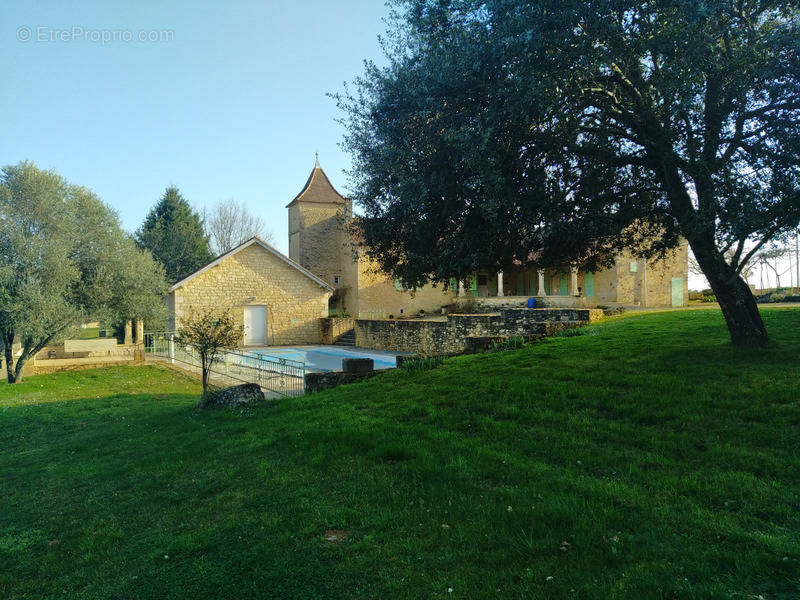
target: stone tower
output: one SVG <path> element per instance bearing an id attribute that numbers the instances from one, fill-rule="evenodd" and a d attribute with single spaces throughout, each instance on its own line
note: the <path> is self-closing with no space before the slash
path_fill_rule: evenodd
<path id="1" fill-rule="evenodd" d="M 339 309 L 354 316 L 358 315 L 358 271 L 352 242 L 345 225 L 352 217 L 352 203 L 335 190 L 322 168 L 317 157 L 315 166 L 300 193 L 287 205 L 289 221 L 289 257 L 334 287 L 336 291 L 331 300 L 331 308 Z"/>

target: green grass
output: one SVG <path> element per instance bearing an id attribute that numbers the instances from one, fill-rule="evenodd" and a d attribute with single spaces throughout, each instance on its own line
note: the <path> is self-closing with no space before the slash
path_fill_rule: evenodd
<path id="1" fill-rule="evenodd" d="M 18 386 L 0 385 L 0 598 L 411 598 L 799 598 L 800 582 L 800 310 L 764 310 L 772 340 L 768 348 L 742 351 L 730 347 L 719 311 L 692 311 L 623 316 L 593 326 L 593 335 L 554 338 L 519 350 L 455 358 L 432 370 L 394 371 L 363 383 L 246 412 L 197 412 L 197 383 L 159 367 L 119 368 L 32 377 Z"/>
<path id="2" fill-rule="evenodd" d="M 90 328 L 81 328 L 77 336 L 77 339 L 95 339 L 99 338 L 100 327 L 92 327 Z"/>

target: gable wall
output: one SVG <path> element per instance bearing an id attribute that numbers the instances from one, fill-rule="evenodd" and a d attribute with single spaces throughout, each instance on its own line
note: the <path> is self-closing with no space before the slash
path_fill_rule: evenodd
<path id="1" fill-rule="evenodd" d="M 415 292 L 407 291 L 400 291 L 395 288 L 394 280 L 379 270 L 376 264 L 365 257 L 360 257 L 358 264 L 358 318 L 367 319 L 376 319 L 387 318 L 390 314 L 396 317 L 400 315 L 401 306 L 405 315 L 411 315 L 418 314 L 420 310 L 424 310 L 428 315 L 438 314 L 441 308 L 454 302 L 457 294 L 445 289 L 441 286 L 426 285 Z"/>
<path id="2" fill-rule="evenodd" d="M 647 307 L 671 307 L 671 286 L 673 277 L 681 277 L 683 286 L 683 305 L 688 305 L 688 244 L 684 241 L 679 247 L 669 253 L 663 260 L 648 260 L 646 266 L 646 301 Z M 634 257 L 630 252 L 626 251 L 617 256 L 615 267 L 616 273 L 617 302 L 640 306 L 644 304 L 644 278 L 645 261 Z M 637 272 L 631 272 L 630 268 L 631 263 L 637 263 Z"/>
<path id="3" fill-rule="evenodd" d="M 228 309 L 239 324 L 243 323 L 244 307 L 248 305 L 267 305 L 267 333 L 269 345 L 317 344 L 321 342 L 321 330 L 320 317 L 327 317 L 330 292 L 261 246 L 254 244 L 229 257 L 216 266 L 199 275 L 171 294 L 176 325 L 180 325 L 181 319 L 196 310 Z"/>

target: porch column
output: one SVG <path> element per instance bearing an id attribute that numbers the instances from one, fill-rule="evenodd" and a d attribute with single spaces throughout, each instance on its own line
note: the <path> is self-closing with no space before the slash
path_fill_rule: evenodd
<path id="1" fill-rule="evenodd" d="M 144 325 L 142 319 L 136 319 L 135 324 L 135 340 L 137 345 L 140 345 L 144 343 Z"/>
<path id="2" fill-rule="evenodd" d="M 538 288 L 537 295 L 541 297 L 546 296 L 545 283 L 545 271 L 541 269 L 538 272 Z"/>
<path id="3" fill-rule="evenodd" d="M 578 271 L 577 267 L 570 267 L 570 289 L 569 294 L 574 297 L 578 295 Z"/>
<path id="4" fill-rule="evenodd" d="M 498 272 L 497 277 L 497 296 L 499 297 L 503 297 L 504 295 L 504 289 L 503 272 Z"/>
<path id="5" fill-rule="evenodd" d="M 459 279 L 458 286 L 458 297 L 464 297 L 465 295 L 465 289 L 464 282 L 460 280 Z"/>
<path id="6" fill-rule="evenodd" d="M 132 345 L 132 322 L 129 320 L 125 322 L 124 333 L 124 345 Z"/>

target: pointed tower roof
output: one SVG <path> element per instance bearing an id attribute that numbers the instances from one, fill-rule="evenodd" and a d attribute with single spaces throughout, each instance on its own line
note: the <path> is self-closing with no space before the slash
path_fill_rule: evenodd
<path id="1" fill-rule="evenodd" d="M 313 203 L 344 204 L 346 200 L 333 186 L 321 166 L 317 154 L 316 159 L 315 166 L 302 190 L 286 207 L 289 207 L 300 201 Z"/>

